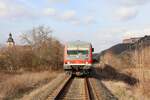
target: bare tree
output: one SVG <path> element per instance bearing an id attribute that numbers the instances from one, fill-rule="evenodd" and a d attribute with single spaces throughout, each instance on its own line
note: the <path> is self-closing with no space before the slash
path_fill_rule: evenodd
<path id="1" fill-rule="evenodd" d="M 32 47 L 36 46 L 35 47 L 42 45 L 40 44 L 42 43 L 49 39 L 49 35 L 53 32 L 49 27 L 40 26 L 35 28 L 34 28 L 25 34 L 22 35 L 22 40 L 28 44 L 34 46 Z"/>
<path id="2" fill-rule="evenodd" d="M 55 69 L 60 68 L 57 66 L 61 66 L 63 59 L 62 61 L 63 55 L 63 47 L 61 43 L 56 39 L 51 36 L 52 32 L 53 32 L 50 28 L 42 26 L 40 26 L 36 28 L 32 28 L 34 29 L 28 32 L 30 33 L 24 34 L 22 36 L 23 41 L 27 43 L 29 45 L 30 45 L 34 53 L 34 57 L 35 57 L 33 60 L 33 66 L 37 66 L 41 67 L 40 66 L 48 68 L 51 67 L 49 68 Z"/>

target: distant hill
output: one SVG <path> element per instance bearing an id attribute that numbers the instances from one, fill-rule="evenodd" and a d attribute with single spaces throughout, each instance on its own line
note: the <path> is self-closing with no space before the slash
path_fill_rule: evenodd
<path id="1" fill-rule="evenodd" d="M 99 60 L 102 65 L 107 64 L 117 68 L 123 68 L 134 67 L 138 67 L 140 62 L 141 66 L 146 67 L 146 66 L 150 67 L 150 62 L 147 60 L 150 59 L 150 36 L 146 36 L 144 37 L 143 37 L 136 42 L 131 44 L 127 43 L 121 43 L 113 46 L 106 50 L 105 50 L 99 54 L 100 56 L 100 60 Z"/>
<path id="2" fill-rule="evenodd" d="M 122 43 L 115 45 L 105 51 L 110 52 L 111 52 L 115 54 L 119 54 L 126 50 L 128 50 L 128 49 L 131 44 L 125 44 Z"/>

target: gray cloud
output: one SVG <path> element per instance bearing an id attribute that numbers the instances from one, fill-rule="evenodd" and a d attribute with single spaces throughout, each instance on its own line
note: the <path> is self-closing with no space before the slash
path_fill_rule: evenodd
<path id="1" fill-rule="evenodd" d="M 43 14 L 47 16 L 53 16 L 57 15 L 57 13 L 56 9 L 52 8 L 46 8 L 43 10 Z"/>
<path id="2" fill-rule="evenodd" d="M 137 37 L 141 37 L 146 35 L 150 35 L 150 27 L 143 27 L 145 28 L 137 29 L 133 29 L 126 31 L 123 37 L 126 38 Z"/>
<path id="3" fill-rule="evenodd" d="M 51 3 L 66 3 L 70 0 L 47 0 Z"/>
<path id="4" fill-rule="evenodd" d="M 95 22 L 95 17 L 91 15 L 87 15 L 82 17 L 78 17 L 77 12 L 74 10 L 69 10 L 62 12 L 55 10 L 57 9 L 51 8 L 45 8 L 43 11 L 43 13 L 45 16 L 52 17 L 56 20 L 63 21 L 64 22 L 68 22 L 74 25 L 90 25 L 95 23 L 96 21 Z"/>
<path id="5" fill-rule="evenodd" d="M 141 5 L 145 4 L 149 2 L 149 0 L 120 0 L 119 2 L 125 5 L 132 6 Z M 119 0 L 117 0 L 117 1 L 118 1 Z"/>
<path id="6" fill-rule="evenodd" d="M 14 0 L 12 3 L 12 0 L 0 0 L 0 18 L 12 20 L 23 18 L 39 18 L 45 16 L 49 17 L 53 17 L 53 19 L 58 20 L 64 22 L 70 23 L 74 25 L 80 25 L 89 24 L 89 25 L 94 23 L 94 19 L 93 16 L 89 16 L 89 15 L 83 17 L 79 17 L 76 12 L 75 10 L 67 10 L 63 12 L 62 11 L 58 11 L 54 8 L 46 8 L 42 10 L 38 11 L 36 11 L 36 9 L 31 7 L 31 6 L 26 4 L 27 1 L 23 0 Z M 50 2 L 67 2 L 70 0 L 47 0 Z"/>
<path id="7" fill-rule="evenodd" d="M 96 23 L 95 18 L 94 16 L 85 16 L 83 20 L 86 25 L 87 23 L 87 25 Z"/>
<path id="8" fill-rule="evenodd" d="M 66 11 L 63 13 L 62 14 L 60 17 L 62 20 L 69 21 L 77 19 L 76 16 L 76 11 L 74 10 L 69 10 L 67 11 Z"/>
<path id="9" fill-rule="evenodd" d="M 29 17 L 34 16 L 34 13 L 27 9 L 28 8 L 23 2 L 15 0 L 13 2 L 10 0 L 1 0 L 0 3 L 0 18 L 4 18 L 7 19 L 5 18 L 13 19 L 25 17 Z"/>
<path id="10" fill-rule="evenodd" d="M 150 2 L 148 1 L 150 0 L 112 0 L 112 2 L 116 2 L 114 3 L 125 6 L 138 6 L 143 5 Z"/>
<path id="11" fill-rule="evenodd" d="M 91 34 L 90 39 L 95 48 L 96 52 L 101 52 L 99 51 L 104 50 L 110 47 L 119 43 L 122 43 L 122 40 L 127 38 L 136 37 L 142 37 L 146 35 L 150 35 L 150 26 L 145 27 L 147 26 L 143 27 L 137 27 L 139 28 L 135 27 L 116 27 L 103 29 L 96 31 L 98 32 L 92 33 L 92 36 Z M 88 39 L 87 41 L 89 41 Z"/>
<path id="12" fill-rule="evenodd" d="M 130 20 L 135 18 L 138 14 L 137 8 L 133 7 L 121 7 L 120 9 L 116 11 L 115 16 L 115 18 L 119 19 L 117 20 L 125 21 Z"/>
<path id="13" fill-rule="evenodd" d="M 111 1 L 119 6 L 114 14 L 115 14 L 115 18 L 117 18 L 121 21 L 125 21 L 133 19 L 137 17 L 139 13 L 139 10 L 137 10 L 141 8 L 140 7 L 150 2 L 150 0 L 113 0 Z"/>

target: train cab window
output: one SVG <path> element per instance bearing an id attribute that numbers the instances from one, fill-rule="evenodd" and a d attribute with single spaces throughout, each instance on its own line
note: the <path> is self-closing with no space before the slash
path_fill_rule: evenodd
<path id="1" fill-rule="evenodd" d="M 88 54 L 88 50 L 67 50 L 67 54 L 70 55 L 75 55 L 79 54 L 86 55 Z"/>
<path id="2" fill-rule="evenodd" d="M 77 50 L 67 50 L 67 54 L 70 55 L 77 55 L 78 54 Z"/>

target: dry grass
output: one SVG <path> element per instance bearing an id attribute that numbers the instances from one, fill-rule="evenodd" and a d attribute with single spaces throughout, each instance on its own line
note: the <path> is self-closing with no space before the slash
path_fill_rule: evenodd
<path id="1" fill-rule="evenodd" d="M 0 84 L 0 99 L 8 99 L 23 96 L 21 95 L 32 90 L 33 89 L 34 89 L 44 84 L 48 83 L 48 82 L 56 77 L 58 73 L 54 72 L 44 71 L 46 72 L 30 72 L 21 74 L 11 75 L 5 75 L 3 74 L 4 77 L 6 77 L 6 80 L 1 81 Z M 9 79 L 8 76 L 11 76 Z"/>
<path id="2" fill-rule="evenodd" d="M 118 82 L 112 81 L 103 81 L 107 87 L 111 90 L 113 94 L 117 96 L 119 99 L 120 100 L 149 100 L 150 96 L 150 70 L 146 69 L 128 69 L 123 72 L 131 75 L 131 76 L 136 78 L 139 79 L 139 83 L 133 86 L 126 84 L 127 83 L 116 81 Z"/>
<path id="3" fill-rule="evenodd" d="M 12 75 L 1 72 L 0 73 L 0 83 L 6 80 L 11 77 L 12 77 Z"/>
<path id="4" fill-rule="evenodd" d="M 136 88 L 134 88 L 134 91 L 138 97 L 139 95 L 150 98 L 150 83 L 149 85 L 150 81 L 150 69 L 147 69 L 143 68 L 141 69 L 135 69 L 131 70 L 131 74 L 132 73 L 134 74 L 132 75 L 140 80 L 140 82 Z"/>

